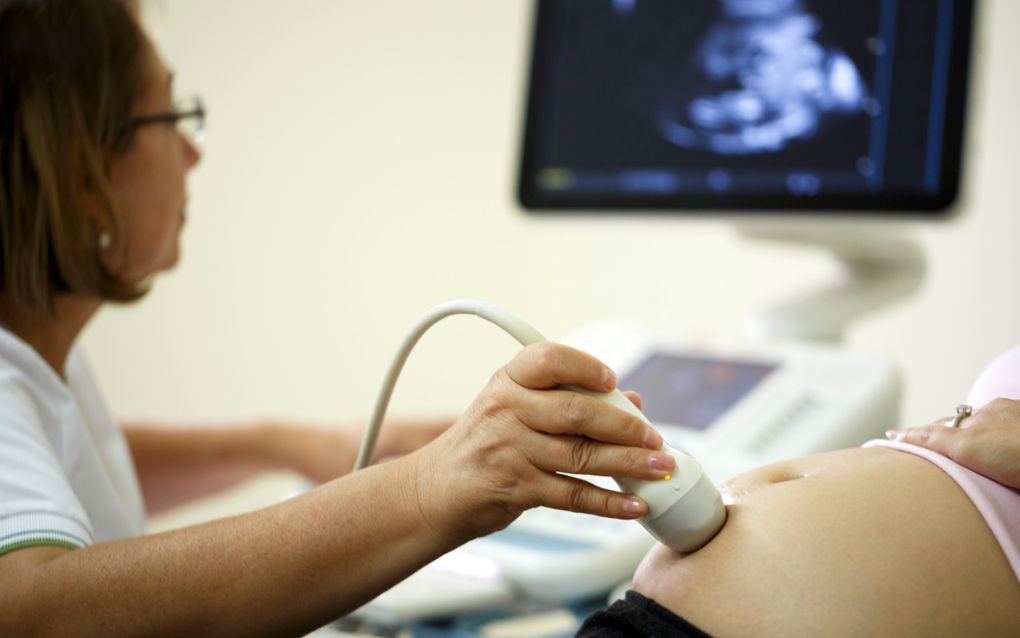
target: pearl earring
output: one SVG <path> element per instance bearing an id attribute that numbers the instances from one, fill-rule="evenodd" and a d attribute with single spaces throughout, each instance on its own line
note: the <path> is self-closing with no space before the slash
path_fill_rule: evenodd
<path id="1" fill-rule="evenodd" d="M 109 249 L 112 243 L 112 239 L 110 233 L 106 231 L 104 231 L 99 234 L 98 239 L 98 245 L 100 249 L 104 251 Z"/>

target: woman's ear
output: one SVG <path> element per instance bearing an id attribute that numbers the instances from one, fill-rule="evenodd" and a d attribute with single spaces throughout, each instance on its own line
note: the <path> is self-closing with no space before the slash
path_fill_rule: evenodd
<path id="1" fill-rule="evenodd" d="M 116 233 L 111 208 L 111 193 L 102 176 L 109 173 L 106 163 L 86 152 L 80 144 L 74 144 L 71 154 L 78 209 L 83 217 L 82 229 L 92 243 L 103 269 L 115 278 L 120 270 L 122 258 L 117 249 Z"/>
<path id="2" fill-rule="evenodd" d="M 79 211 L 84 217 L 84 226 L 91 230 L 93 237 L 111 236 L 112 230 L 101 185 L 97 183 L 92 173 L 76 160 L 75 173 L 79 177 L 76 181 L 77 198 Z M 109 248 L 101 245 L 100 248 Z"/>

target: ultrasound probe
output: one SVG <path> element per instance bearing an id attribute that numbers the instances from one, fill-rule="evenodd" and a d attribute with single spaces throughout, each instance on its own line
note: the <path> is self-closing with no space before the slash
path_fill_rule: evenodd
<path id="1" fill-rule="evenodd" d="M 650 512 L 639 520 L 652 536 L 675 551 L 686 553 L 695 551 L 710 541 L 726 522 L 726 512 L 720 494 L 696 460 L 687 453 L 663 443 L 662 450 L 675 458 L 676 469 L 662 480 L 645 480 L 630 478 L 615 478 L 616 482 L 624 492 L 636 495 L 648 503 Z M 432 325 L 451 315 L 464 314 L 476 315 L 500 327 L 525 346 L 546 340 L 544 336 L 524 321 L 500 307 L 479 300 L 454 300 L 436 306 L 423 316 L 406 336 L 390 366 L 377 399 L 372 417 L 365 432 L 354 470 L 365 468 L 372 456 L 382 422 L 399 374 L 411 351 L 421 337 Z M 651 425 L 647 418 L 617 389 L 607 393 L 597 393 L 571 386 L 565 388 L 600 399 L 640 418 Z"/>

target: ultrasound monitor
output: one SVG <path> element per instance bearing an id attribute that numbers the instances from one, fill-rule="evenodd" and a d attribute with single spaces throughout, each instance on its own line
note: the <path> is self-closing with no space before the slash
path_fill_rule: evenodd
<path id="1" fill-rule="evenodd" d="M 538 0 L 519 196 L 524 207 L 544 211 L 568 209 L 653 209 L 811 212 L 830 211 L 853 215 L 943 217 L 957 196 L 974 0 L 552 0 Z"/>

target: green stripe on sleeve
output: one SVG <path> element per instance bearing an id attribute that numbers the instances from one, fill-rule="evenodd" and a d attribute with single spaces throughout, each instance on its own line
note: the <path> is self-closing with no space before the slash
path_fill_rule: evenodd
<path id="1" fill-rule="evenodd" d="M 38 546 L 51 546 L 71 550 L 80 549 L 81 546 L 66 541 L 50 538 L 36 538 L 34 539 L 29 539 L 16 542 L 6 545 L 0 546 L 0 556 L 10 552 L 29 547 Z"/>

